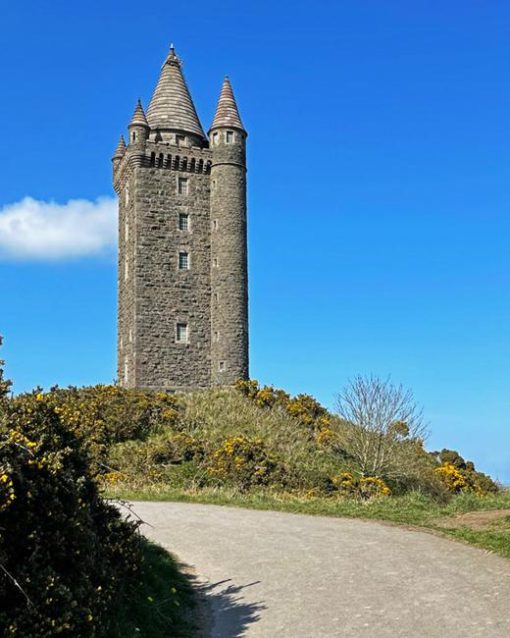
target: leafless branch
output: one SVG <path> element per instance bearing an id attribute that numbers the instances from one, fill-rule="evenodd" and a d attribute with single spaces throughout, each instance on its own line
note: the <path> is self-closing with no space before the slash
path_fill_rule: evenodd
<path id="1" fill-rule="evenodd" d="M 375 376 L 355 376 L 337 398 L 337 407 L 339 415 L 346 422 L 349 451 L 359 464 L 362 474 L 389 478 L 407 474 L 406 461 L 416 457 L 416 447 L 421 444 L 427 435 L 427 429 L 421 408 L 417 406 L 412 392 L 401 385 L 393 385 L 390 378 L 382 379 Z"/>

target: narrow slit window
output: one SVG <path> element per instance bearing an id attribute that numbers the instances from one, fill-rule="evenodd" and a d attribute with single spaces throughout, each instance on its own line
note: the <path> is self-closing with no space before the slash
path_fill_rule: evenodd
<path id="1" fill-rule="evenodd" d="M 189 264 L 190 262 L 189 257 L 189 253 L 184 251 L 179 253 L 179 258 L 178 262 L 179 266 L 179 270 L 189 270 Z"/>
<path id="2" fill-rule="evenodd" d="M 184 231 L 189 231 L 189 214 L 184 213 L 180 213 L 179 216 L 178 222 L 178 226 L 179 230 Z"/>
<path id="3" fill-rule="evenodd" d="M 183 146 L 185 141 L 185 137 L 186 136 L 177 134 L 176 137 L 176 145 L 179 146 Z"/>
<path id="4" fill-rule="evenodd" d="M 213 144 L 216 145 L 218 144 L 218 132 L 214 132 L 213 135 Z"/>
<path id="5" fill-rule="evenodd" d="M 226 143 L 228 144 L 232 144 L 234 140 L 234 132 L 232 131 L 226 131 Z"/>
<path id="6" fill-rule="evenodd" d="M 179 177 L 178 180 L 178 193 L 181 195 L 187 195 L 188 193 L 188 180 L 187 178 Z"/>
<path id="7" fill-rule="evenodd" d="M 220 361 L 219 364 L 219 371 L 224 371 L 225 369 L 225 363 L 224 361 Z"/>
<path id="8" fill-rule="evenodd" d="M 176 328 L 176 341 L 180 343 L 187 343 L 188 341 L 188 324 L 186 323 L 177 323 Z"/>

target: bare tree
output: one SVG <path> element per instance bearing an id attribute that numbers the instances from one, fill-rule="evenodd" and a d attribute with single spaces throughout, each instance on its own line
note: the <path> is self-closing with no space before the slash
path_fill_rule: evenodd
<path id="1" fill-rule="evenodd" d="M 348 451 L 359 465 L 362 475 L 386 478 L 399 478 L 409 475 L 418 458 L 423 451 L 422 444 L 427 434 L 427 429 L 423 419 L 422 411 L 415 402 L 412 391 L 391 382 L 390 378 L 382 379 L 375 376 L 355 376 L 337 398 L 337 407 L 339 414 L 346 424 L 346 444 Z"/>

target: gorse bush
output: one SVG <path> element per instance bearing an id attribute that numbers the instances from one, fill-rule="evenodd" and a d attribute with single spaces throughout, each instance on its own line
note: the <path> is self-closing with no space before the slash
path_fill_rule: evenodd
<path id="1" fill-rule="evenodd" d="M 459 494 L 459 493 L 472 492 L 479 495 L 492 493 L 496 493 L 499 489 L 498 485 L 488 476 L 476 470 L 474 463 L 470 461 L 466 461 L 461 457 L 459 453 L 453 450 L 444 449 L 440 452 L 433 452 L 429 454 L 436 464 L 435 473 L 449 492 Z"/>
<path id="2" fill-rule="evenodd" d="M 271 408 L 276 405 L 283 407 L 288 414 L 296 419 L 303 425 L 310 428 L 311 430 L 328 428 L 331 422 L 331 416 L 326 409 L 322 406 L 310 395 L 302 394 L 292 397 L 285 391 L 268 386 L 260 387 L 257 381 L 253 380 L 241 380 L 236 383 L 236 388 L 244 395 L 253 401 L 257 406 L 262 407 Z"/>
<path id="3" fill-rule="evenodd" d="M 339 495 L 346 497 L 352 497 L 362 501 L 365 501 L 375 497 L 389 496 L 392 493 L 389 487 L 382 479 L 375 477 L 354 476 L 351 472 L 344 472 L 332 478 L 332 483 Z"/>
<path id="4" fill-rule="evenodd" d="M 4 403 L 0 416 L 0 597 L 0 636 L 25 638 L 44 638 L 52 636 L 91 638 L 108 636 L 108 614 L 122 594 L 123 584 L 136 578 L 139 567 L 139 541 L 134 525 L 121 520 L 117 510 L 102 500 L 89 470 L 88 459 L 74 433 L 63 423 L 51 400 L 41 393 L 35 392 Z"/>
<path id="5" fill-rule="evenodd" d="M 142 557 L 137 525 L 123 520 L 116 509 L 101 498 L 89 467 L 89 457 L 74 431 L 79 428 L 79 422 L 74 423 L 74 428 L 63 422 L 53 396 L 36 391 L 16 398 L 9 398 L 10 383 L 3 377 L 3 361 L 0 361 L 0 636 L 7 638 L 49 638 L 54 636 L 88 638 L 113 638 L 110 623 L 111 613 L 121 607 L 126 588 L 140 579 Z"/>
<path id="6" fill-rule="evenodd" d="M 56 388 L 46 395 L 46 400 L 50 402 L 60 417 L 61 421 L 69 427 L 83 443 L 94 464 L 94 469 L 99 472 L 107 471 L 106 465 L 109 449 L 116 443 L 131 440 L 143 440 L 160 429 L 174 426 L 178 416 L 177 402 L 174 396 L 160 392 L 147 392 L 140 390 L 128 390 L 115 386 L 97 385 L 91 387 L 62 389 Z"/>
<path id="7" fill-rule="evenodd" d="M 239 486 L 242 491 L 251 487 L 265 485 L 276 482 L 279 471 L 278 463 L 275 457 L 267 450 L 261 438 L 251 439 L 244 436 L 235 436 L 226 440 L 221 447 L 213 452 L 208 471 L 211 476 L 223 482 L 230 481 Z"/>

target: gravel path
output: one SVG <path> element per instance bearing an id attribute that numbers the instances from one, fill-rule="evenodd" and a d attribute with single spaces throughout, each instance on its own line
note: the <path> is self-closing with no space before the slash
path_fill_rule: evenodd
<path id="1" fill-rule="evenodd" d="M 211 638 L 263 637 L 268 638 L 312 638 L 333 637 L 366 638 L 508 638 L 510 634 L 510 561 L 434 535 L 378 523 L 193 504 L 136 502 L 132 508 L 147 524 L 142 529 L 145 534 L 162 545 L 195 570 L 212 608 Z"/>

